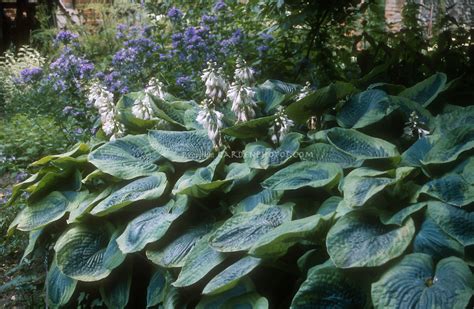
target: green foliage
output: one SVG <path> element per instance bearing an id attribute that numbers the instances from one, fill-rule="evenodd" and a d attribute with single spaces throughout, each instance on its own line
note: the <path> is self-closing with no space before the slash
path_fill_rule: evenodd
<path id="1" fill-rule="evenodd" d="M 47 279 L 51 306 L 72 305 L 77 294 L 94 286 L 100 293 L 91 293 L 110 307 L 120 308 L 131 302 L 151 306 L 196 306 L 200 308 L 232 308 L 245 304 L 252 308 L 266 308 L 275 303 L 294 308 L 343 306 L 397 308 L 417 304 L 422 308 L 464 308 L 470 301 L 474 287 L 472 264 L 474 188 L 472 150 L 472 129 L 469 123 L 459 124 L 453 113 L 474 118 L 472 107 L 447 107 L 438 113 L 444 81 L 443 74 L 437 74 L 396 96 L 379 89 L 360 91 L 340 102 L 334 100 L 339 94 L 336 87 L 334 96 L 308 96 L 315 100 L 287 98 L 287 108 L 295 119 L 301 119 L 308 110 L 328 120 L 323 131 L 308 130 L 301 125 L 275 146 L 265 134 L 256 141 L 245 134 L 259 119 L 259 128 L 271 125 L 265 118 L 273 116 L 271 111 L 251 122 L 232 127 L 232 134 L 226 135 L 226 148 L 216 149 L 201 130 L 150 130 L 147 124 L 135 129 L 141 132 L 102 144 L 80 145 L 63 155 L 45 157 L 32 165 L 33 177 L 16 186 L 13 200 L 22 190 L 31 193 L 26 206 L 10 226 L 31 232 L 31 244 L 48 236 L 54 258 Z M 403 128 L 413 112 L 427 116 L 428 137 L 407 134 Z M 146 299 L 133 299 L 131 291 L 141 290 L 147 294 Z M 275 283 L 265 279 L 269 271 L 277 285 L 286 282 L 277 290 L 271 288 Z M 167 114 L 157 114 L 166 122 Z"/>

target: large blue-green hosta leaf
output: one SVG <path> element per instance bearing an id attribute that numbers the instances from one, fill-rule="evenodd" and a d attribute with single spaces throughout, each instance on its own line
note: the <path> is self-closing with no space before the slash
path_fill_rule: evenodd
<path id="1" fill-rule="evenodd" d="M 48 294 L 47 293 L 48 300 L 48 304 L 53 308 L 58 308 L 67 304 L 72 296 L 75 290 L 77 284 L 77 280 L 71 278 L 63 274 L 59 269 L 55 260 L 51 264 L 48 272 L 46 278 L 46 283 Z"/>
<path id="2" fill-rule="evenodd" d="M 348 101 L 344 105 L 337 115 L 337 122 L 341 127 L 358 129 L 356 128 L 362 128 L 377 122 L 384 118 L 393 111 L 388 95 L 384 91 L 378 90 L 367 90 L 354 96 Z"/>
<path id="3" fill-rule="evenodd" d="M 407 149 L 402 155 L 401 165 L 416 167 L 421 167 L 422 165 L 421 161 L 423 160 L 426 155 L 437 141 L 439 137 L 430 135 L 423 137 L 418 140 Z"/>
<path id="4" fill-rule="evenodd" d="M 445 90 L 447 78 L 446 74 L 442 73 L 437 73 L 411 87 L 406 89 L 399 94 L 400 96 L 408 98 L 426 107 L 435 100 L 439 93 Z"/>
<path id="5" fill-rule="evenodd" d="M 212 295 L 203 295 L 199 303 L 197 304 L 196 309 L 221 309 L 223 304 L 228 300 L 238 296 L 243 295 L 255 290 L 254 286 L 250 279 L 244 278 L 238 282 L 237 285 L 230 289 L 218 294 Z"/>
<path id="6" fill-rule="evenodd" d="M 364 293 L 359 284 L 354 280 L 350 278 L 341 270 L 337 268 L 329 261 L 324 264 L 312 267 L 308 272 L 306 279 L 301 285 L 293 299 L 290 309 L 311 308 L 331 309 L 334 308 L 363 308 L 368 306 L 368 297 Z"/>
<path id="7" fill-rule="evenodd" d="M 399 153 L 395 146 L 392 144 L 380 139 L 366 135 L 358 131 L 351 129 L 334 128 L 327 132 L 327 140 L 333 145 L 340 150 L 353 156 L 358 160 L 375 159 L 383 159 L 398 160 Z"/>
<path id="8" fill-rule="evenodd" d="M 141 176 L 149 175 L 159 170 L 157 163 L 161 156 L 150 145 L 146 135 L 129 135 L 127 136 L 107 143 L 101 146 L 90 153 L 88 158 L 90 163 L 94 164 L 99 170 L 119 178 L 126 179 L 132 179 Z"/>
<path id="9" fill-rule="evenodd" d="M 268 300 L 264 297 L 255 292 L 249 293 L 234 297 L 230 299 L 223 303 L 221 308 L 224 309 L 247 308 L 252 309 L 269 309 L 269 304 Z"/>
<path id="10" fill-rule="evenodd" d="M 106 280 L 101 284 L 99 289 L 102 299 L 107 307 L 108 308 L 121 309 L 126 308 L 130 297 L 130 291 L 132 280 L 133 268 L 133 264 L 125 264 L 114 271 L 107 280 Z"/>
<path id="11" fill-rule="evenodd" d="M 418 194 L 421 195 L 427 195 L 441 201 L 455 206 L 462 207 L 470 204 L 474 202 L 474 184 L 469 183 L 461 176 L 457 174 L 449 174 L 440 178 L 432 180 L 424 185 L 420 190 Z"/>
<path id="12" fill-rule="evenodd" d="M 29 165 L 31 167 L 36 167 L 45 165 L 56 161 L 59 159 L 72 158 L 76 158 L 82 155 L 84 155 L 88 153 L 90 149 L 89 145 L 82 143 L 78 143 L 69 151 L 68 152 L 56 155 L 49 155 L 42 158 L 34 162 Z"/>
<path id="13" fill-rule="evenodd" d="M 311 187 L 315 188 L 322 187 L 331 187 L 336 186 L 342 174 L 342 170 L 339 165 L 331 163 L 319 163 L 304 161 L 306 162 L 300 162 L 294 163 L 282 169 L 270 177 L 263 181 L 262 186 L 269 189 L 282 191 L 289 190 L 294 190 L 305 187 Z"/>
<path id="14" fill-rule="evenodd" d="M 244 159 L 249 167 L 257 169 L 265 169 L 282 165 L 290 159 L 298 150 L 303 136 L 298 133 L 290 133 L 284 137 L 279 147 L 275 149 L 270 145 L 264 142 L 256 142 L 247 144 L 244 151 Z"/>
<path id="15" fill-rule="evenodd" d="M 396 265 L 384 274 L 380 280 L 372 284 L 372 300 L 375 308 L 386 309 L 411 308 L 422 309 L 426 308 L 441 309 L 447 308 L 460 309 L 466 308 L 472 295 L 474 287 L 474 278 L 469 268 L 461 259 L 454 257 L 450 257 L 442 260 L 435 266 L 432 259 L 429 255 L 418 253 L 414 253 L 406 256 Z"/>
<path id="16" fill-rule="evenodd" d="M 258 204 L 276 205 L 280 200 L 284 192 L 285 191 L 276 191 L 269 189 L 263 189 L 263 190 L 253 195 L 247 197 L 242 200 L 236 204 L 232 206 L 231 211 L 234 214 L 241 212 L 245 212 L 253 210 Z"/>
<path id="17" fill-rule="evenodd" d="M 441 229 L 459 242 L 464 246 L 469 246 L 474 245 L 474 212 L 471 212 L 439 202 L 430 202 L 427 211 L 428 216 L 434 220 Z"/>
<path id="18" fill-rule="evenodd" d="M 138 179 L 130 183 L 118 190 L 114 192 L 94 207 L 90 213 L 97 216 L 103 216 L 118 210 L 137 201 L 144 200 L 151 200 L 159 198 L 164 192 L 167 186 L 167 179 L 165 173 L 155 173 L 157 174 Z"/>
<path id="19" fill-rule="evenodd" d="M 327 250 L 332 260 L 336 266 L 341 268 L 364 267 L 370 267 L 379 266 L 403 254 L 403 253 L 410 243 L 415 233 L 414 221 L 410 218 L 401 226 L 387 226 L 381 223 L 377 216 L 361 212 L 350 212 L 338 220 L 328 233 L 326 241 Z"/>
<path id="20" fill-rule="evenodd" d="M 160 131 L 157 130 L 153 131 L 149 131 L 148 136 L 151 145 L 159 154 L 173 162 L 177 162 L 181 163 L 194 161 L 195 162 L 202 162 L 208 159 L 212 152 L 213 146 L 212 142 L 208 137 L 206 131 Z"/>
<path id="21" fill-rule="evenodd" d="M 336 88 L 334 84 L 329 85 L 329 86 L 319 89 L 300 100 L 293 103 L 287 107 L 286 112 L 290 118 L 300 124 L 305 124 L 309 117 L 313 115 L 319 115 L 329 107 L 336 104 L 337 98 Z"/>
<path id="22" fill-rule="evenodd" d="M 268 129 L 273 121 L 277 117 L 273 115 L 271 116 L 263 117 L 236 124 L 234 126 L 223 129 L 221 133 L 231 136 L 244 139 L 249 138 L 265 137 L 268 133 Z"/>
<path id="23" fill-rule="evenodd" d="M 468 106 L 464 107 L 457 107 L 456 110 L 439 114 L 434 121 L 435 130 L 434 133 L 439 134 L 445 134 L 459 127 L 466 126 L 466 125 L 474 123 L 474 106 Z"/>
<path id="24" fill-rule="evenodd" d="M 211 224 L 205 224 L 200 226 L 190 228 L 184 231 L 181 235 L 165 246 L 161 248 L 147 250 L 146 253 L 147 257 L 154 263 L 160 266 L 168 268 L 175 267 L 180 267 L 184 266 L 184 263 L 187 256 L 194 247 L 197 241 L 198 241 L 211 230 L 212 226 Z"/>
<path id="25" fill-rule="evenodd" d="M 151 307 L 156 306 L 163 301 L 164 297 L 164 291 L 167 284 L 167 280 L 165 274 L 158 270 L 153 273 L 150 279 L 147 289 L 147 308 Z"/>
<path id="26" fill-rule="evenodd" d="M 240 279 L 247 275 L 251 272 L 258 266 L 259 266 L 262 260 L 258 258 L 255 258 L 250 256 L 246 256 L 228 267 L 221 272 L 212 279 L 204 288 L 202 294 L 216 294 L 230 289 L 237 285 Z"/>
<path id="27" fill-rule="evenodd" d="M 346 153 L 339 150 L 335 147 L 329 144 L 321 143 L 315 143 L 301 150 L 301 160 L 308 161 L 320 163 L 334 163 L 338 164 L 343 168 L 352 168 L 361 166 L 362 162 L 351 155 Z"/>
<path id="28" fill-rule="evenodd" d="M 320 242 L 332 223 L 332 219 L 333 215 L 329 215 L 324 217 L 320 215 L 314 215 L 302 219 L 286 222 L 260 237 L 257 242 L 253 245 L 249 251 L 251 255 L 263 258 L 275 259 L 285 254 L 289 248 L 297 243 L 305 241 L 313 241 Z"/>
<path id="29" fill-rule="evenodd" d="M 186 258 L 183 266 L 176 281 L 172 285 L 176 287 L 185 287 L 193 285 L 202 279 L 212 270 L 223 262 L 226 258 L 225 254 L 217 251 L 209 245 L 209 234 L 199 240 Z"/>
<path id="30" fill-rule="evenodd" d="M 15 227 L 19 230 L 24 231 L 31 231 L 47 225 L 62 218 L 68 209 L 69 201 L 61 192 L 54 191 L 42 199 L 32 204 L 25 207 L 17 216 L 11 224 L 9 228 L 9 232 L 10 234 Z"/>
<path id="31" fill-rule="evenodd" d="M 82 281 L 97 281 L 108 276 L 114 268 L 118 267 L 126 257 L 120 251 L 116 242 L 117 232 L 113 233 L 114 229 L 110 224 L 103 223 L 94 225 L 78 225 L 74 226 L 61 235 L 54 247 L 58 268 L 67 276 L 74 279 Z"/>
<path id="32" fill-rule="evenodd" d="M 291 220 L 292 212 L 292 205 L 287 204 L 279 206 L 273 206 L 261 204 L 249 212 L 243 212 L 235 214 L 213 233 L 210 239 L 211 246 L 217 250 L 224 252 L 231 252 L 247 250 L 251 248 L 262 236 L 287 221 Z"/>
<path id="33" fill-rule="evenodd" d="M 163 206 L 154 208 L 140 215 L 131 221 L 127 226 L 125 230 L 117 239 L 118 246 L 123 253 L 130 253 L 140 251 L 149 243 L 159 240 L 167 231 L 173 222 L 183 214 L 188 209 L 189 199 L 185 196 L 178 196 L 176 201 L 172 200 Z"/>
<path id="34" fill-rule="evenodd" d="M 440 165 L 452 162 L 458 159 L 460 155 L 474 148 L 474 127 L 466 124 L 466 126 L 457 128 L 449 132 L 437 141 L 424 157 L 421 163 L 428 168 L 434 165 Z"/>
<path id="35" fill-rule="evenodd" d="M 406 219 L 415 213 L 424 209 L 427 205 L 428 207 L 428 203 L 424 202 L 422 202 L 420 203 L 413 204 L 402 209 L 395 213 L 385 213 L 381 215 L 381 221 L 386 225 L 390 225 L 394 224 L 400 226 L 404 223 Z"/>

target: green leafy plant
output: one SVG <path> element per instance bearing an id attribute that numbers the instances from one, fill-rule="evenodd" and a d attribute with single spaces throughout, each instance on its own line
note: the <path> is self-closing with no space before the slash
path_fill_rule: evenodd
<path id="1" fill-rule="evenodd" d="M 473 254 L 474 163 L 472 153 L 474 145 L 474 108 L 449 105 L 443 95 L 451 85 L 444 74 L 439 73 L 411 87 L 375 84 L 365 90 L 346 83 L 336 83 L 298 97 L 301 86 L 272 80 L 255 87 L 259 105 L 258 118 L 221 129 L 222 144 L 214 145 L 196 120 L 197 108 L 194 102 L 184 102 L 170 96 L 165 99 L 152 98 L 149 102 L 157 117 L 139 122 L 130 111 L 132 104 L 118 106 L 124 127 L 133 127 L 134 133 L 111 141 L 80 144 L 65 154 L 48 156 L 30 165 L 33 176 L 14 187 L 11 203 L 24 191 L 29 193 L 27 204 L 10 226 L 34 235 L 40 231 L 49 241 L 37 242 L 32 236 L 29 250 L 42 242 L 52 246 L 50 269 L 46 280 L 48 302 L 53 307 L 69 306 L 83 291 L 99 296 L 109 308 L 123 308 L 127 305 L 172 308 L 233 308 L 243 305 L 253 308 L 283 307 L 300 308 L 314 307 L 437 308 L 465 308 L 473 296 L 474 278 L 471 271 Z M 286 116 L 295 124 L 292 132 L 274 140 L 266 133 Z M 142 93 L 128 96 L 127 100 L 143 97 Z"/>

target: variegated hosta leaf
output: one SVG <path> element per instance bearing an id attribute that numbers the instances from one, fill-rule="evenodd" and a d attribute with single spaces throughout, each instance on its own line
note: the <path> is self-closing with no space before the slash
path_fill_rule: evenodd
<path id="1" fill-rule="evenodd" d="M 438 141 L 439 137 L 431 135 L 430 136 L 426 136 L 418 140 L 407 149 L 402 155 L 401 165 L 411 166 L 416 167 L 421 167 L 422 163 L 421 162 L 429 151 L 430 151 L 434 144 Z"/>
<path id="2" fill-rule="evenodd" d="M 257 169 L 266 169 L 270 167 L 274 167 L 279 166 L 285 163 L 295 155 L 299 148 L 303 135 L 296 133 L 290 133 L 284 137 L 279 147 L 275 149 L 270 145 L 264 142 L 256 142 L 247 144 L 244 151 L 244 159 L 249 167 Z"/>
<path id="3" fill-rule="evenodd" d="M 353 129 L 334 128 L 327 132 L 327 140 L 333 145 L 340 150 L 353 156 L 358 160 L 377 159 L 389 159 L 393 161 L 399 161 L 399 153 L 394 145 L 384 140 L 369 136 Z"/>
<path id="4" fill-rule="evenodd" d="M 119 249 L 116 242 L 117 232 L 113 233 L 114 227 L 108 224 L 103 224 L 88 225 L 84 224 L 74 226 L 61 235 L 54 247 L 58 268 L 67 276 L 80 281 L 97 281 L 108 276 L 114 268 L 118 267 L 123 261 L 125 257 Z"/>
<path id="5" fill-rule="evenodd" d="M 439 202 L 430 202 L 427 211 L 428 216 L 434 220 L 441 229 L 459 242 L 464 246 L 474 245 L 474 213 Z"/>
<path id="6" fill-rule="evenodd" d="M 28 244 L 26 248 L 20 261 L 20 264 L 22 264 L 28 256 L 30 254 L 34 251 L 36 244 L 36 243 L 40 237 L 43 233 L 44 229 L 43 228 L 35 230 L 29 232 L 29 239 Z"/>
<path id="7" fill-rule="evenodd" d="M 425 215 L 425 218 L 418 231 L 413 242 L 413 251 L 416 252 L 428 254 L 435 259 L 439 259 L 452 256 L 464 257 L 464 249 L 462 245 L 443 231 L 431 217 Z"/>
<path id="8" fill-rule="evenodd" d="M 209 239 L 210 233 L 199 240 L 188 255 L 176 281 L 172 285 L 175 287 L 185 287 L 193 285 L 202 279 L 211 271 L 225 260 L 226 257 L 224 253 L 217 251 L 209 245 Z"/>
<path id="9" fill-rule="evenodd" d="M 457 174 L 449 174 L 440 178 L 431 180 L 421 188 L 418 194 L 425 194 L 443 202 L 456 206 L 461 207 L 468 205 L 474 202 L 474 184 L 469 183 L 461 176 Z"/>
<path id="10" fill-rule="evenodd" d="M 319 242 L 324 239 L 324 235 L 330 227 L 333 215 L 323 217 L 320 215 L 314 215 L 302 219 L 286 222 L 260 237 L 258 241 L 253 245 L 249 252 L 251 255 L 263 258 L 275 259 L 285 254 L 289 248 L 299 242 L 306 241 L 315 241 Z"/>
<path id="11" fill-rule="evenodd" d="M 263 190 L 253 195 L 246 197 L 231 208 L 231 212 L 234 214 L 241 212 L 247 212 L 252 210 L 259 204 L 276 205 L 280 200 L 284 192 L 285 191 L 276 191 L 269 189 L 263 189 Z"/>
<path id="12" fill-rule="evenodd" d="M 415 253 L 406 256 L 397 264 L 384 274 L 380 280 L 372 284 L 372 300 L 375 308 L 381 308 L 385 309 L 390 308 L 415 308 L 419 309 L 426 308 L 466 308 L 472 296 L 474 285 L 474 278 L 468 266 L 460 259 L 456 257 L 449 257 L 438 262 L 436 266 L 429 255 L 419 253 Z"/>
<path id="13" fill-rule="evenodd" d="M 237 285 L 230 289 L 218 294 L 212 295 L 203 295 L 199 303 L 197 304 L 196 309 L 212 309 L 221 308 L 224 303 L 228 300 L 238 296 L 243 295 L 255 290 L 254 286 L 250 279 L 244 278 L 238 282 Z"/>
<path id="14" fill-rule="evenodd" d="M 291 104 L 286 108 L 286 112 L 290 118 L 300 124 L 304 125 L 308 119 L 312 115 L 319 115 L 323 113 L 328 107 L 337 103 L 337 91 L 335 84 L 329 84 L 331 85 L 319 89 L 310 94 L 303 98 Z"/>
<path id="15" fill-rule="evenodd" d="M 442 73 L 436 73 L 430 77 L 420 82 L 413 86 L 402 91 L 399 95 L 400 96 L 408 98 L 426 107 L 437 97 L 439 93 L 445 90 L 447 78 L 446 74 Z"/>
<path id="16" fill-rule="evenodd" d="M 48 272 L 46 278 L 47 293 L 48 301 L 49 305 L 53 308 L 58 308 L 67 304 L 72 296 L 75 290 L 77 284 L 77 280 L 71 278 L 63 274 L 59 269 L 56 263 L 55 259 L 51 264 Z"/>
<path id="17" fill-rule="evenodd" d="M 101 171 L 122 179 L 132 179 L 141 176 L 151 175 L 159 169 L 156 163 L 161 157 L 150 145 L 146 135 L 128 135 L 128 136 L 109 142 L 101 146 L 90 153 L 88 158 L 90 163 L 94 165 Z"/>
<path id="18" fill-rule="evenodd" d="M 436 165 L 440 165 L 455 161 L 462 154 L 474 148 L 474 127 L 467 124 L 465 126 L 456 128 L 440 138 L 427 153 L 421 162 L 426 168 L 429 168 Z"/>
<path id="19" fill-rule="evenodd" d="M 29 231 L 43 227 L 62 218 L 68 209 L 69 201 L 61 192 L 54 191 L 42 199 L 32 204 L 27 206 L 22 210 L 11 224 L 8 231 L 12 231 L 15 227 L 19 230 L 24 231 Z"/>
<path id="20" fill-rule="evenodd" d="M 360 93 L 350 98 L 343 106 L 337 115 L 337 122 L 341 127 L 350 128 L 362 128 L 377 122 L 385 117 L 393 111 L 388 95 L 384 91 L 375 89 L 373 90 L 368 90 Z"/>
<path id="21" fill-rule="evenodd" d="M 181 178 L 177 180 L 172 193 L 175 194 L 184 194 L 195 197 L 200 198 L 207 196 L 212 192 L 231 182 L 231 180 L 217 180 L 213 181 L 216 170 L 222 163 L 224 154 L 222 151 L 208 166 L 199 168 L 195 170 L 191 169 L 186 171 Z"/>
<path id="22" fill-rule="evenodd" d="M 154 208 L 140 215 L 131 221 L 127 226 L 125 230 L 117 239 L 118 246 L 123 253 L 130 253 L 142 250 L 147 244 L 161 239 L 165 234 L 173 222 L 183 214 L 188 209 L 189 201 L 186 196 L 178 196 L 175 202 L 173 199 L 164 206 Z"/>
<path id="23" fill-rule="evenodd" d="M 159 154 L 173 162 L 203 162 L 209 158 L 212 152 L 213 146 L 212 142 L 208 137 L 206 131 L 162 131 L 157 130 L 153 131 L 149 131 L 148 136 L 151 145 Z"/>
<path id="24" fill-rule="evenodd" d="M 367 267 L 373 267 L 382 265 L 391 260 L 403 254 L 403 253 L 410 243 L 415 233 L 414 221 L 410 218 L 400 227 L 383 225 L 380 221 L 378 217 L 367 213 L 357 212 L 350 212 L 338 220 L 328 233 L 326 241 L 327 250 L 332 260 L 338 268 Z"/>
<path id="25" fill-rule="evenodd" d="M 217 275 L 204 287 L 203 294 L 211 294 L 211 295 L 223 292 L 232 288 L 236 285 L 240 279 L 247 275 L 252 271 L 258 266 L 259 266 L 262 260 L 258 258 L 255 258 L 250 256 L 246 256 L 228 267 L 221 272 Z"/>
<path id="26" fill-rule="evenodd" d="M 58 159 L 65 158 L 76 158 L 80 156 L 88 153 L 90 149 L 89 145 L 82 143 L 78 143 L 69 151 L 65 153 L 56 155 L 52 155 L 46 156 L 30 164 L 30 167 L 34 167 L 46 165 L 47 164 Z"/>
<path id="27" fill-rule="evenodd" d="M 383 224 L 388 225 L 392 225 L 392 224 L 396 225 L 401 226 L 406 219 L 415 213 L 421 210 L 427 206 L 428 206 L 428 203 L 424 202 L 419 203 L 413 204 L 402 209 L 395 213 L 385 213 L 381 215 L 381 220 Z"/>
<path id="28" fill-rule="evenodd" d="M 304 187 L 312 187 L 316 188 L 321 187 L 331 187 L 336 186 L 342 174 L 342 170 L 339 165 L 331 163 L 317 163 L 305 161 L 306 162 L 296 162 L 282 169 L 270 177 L 263 181 L 262 186 L 269 189 L 282 191 L 289 190 L 295 190 Z"/>
<path id="29" fill-rule="evenodd" d="M 102 282 L 99 289 L 102 299 L 107 307 L 107 308 L 122 309 L 126 307 L 129 301 L 133 270 L 133 264 L 124 264 L 119 268 L 114 271 L 106 280 Z"/>
<path id="30" fill-rule="evenodd" d="M 223 303 L 221 308 L 224 309 L 247 308 L 252 309 L 269 309 L 269 304 L 268 300 L 264 297 L 255 292 L 249 293 L 234 297 L 230 299 Z"/>
<path id="31" fill-rule="evenodd" d="M 257 175 L 259 171 L 255 169 L 250 168 L 246 163 L 241 163 L 235 162 L 225 167 L 226 175 L 225 180 L 231 181 L 228 186 L 224 187 L 224 192 L 227 193 L 231 192 L 234 188 L 243 185 L 247 184 L 252 181 L 253 178 Z"/>
<path id="32" fill-rule="evenodd" d="M 210 239 L 211 246 L 217 250 L 224 252 L 231 252 L 247 250 L 251 248 L 262 236 L 285 222 L 291 220 L 292 212 L 292 205 L 287 204 L 279 206 L 274 206 L 259 204 L 256 208 L 249 212 L 244 212 L 235 214 L 213 233 Z"/>
<path id="33" fill-rule="evenodd" d="M 175 267 L 182 267 L 186 257 L 198 241 L 211 230 L 212 226 L 211 224 L 206 224 L 199 226 L 190 228 L 185 231 L 177 238 L 162 248 L 146 250 L 147 257 L 154 263 L 160 266 L 168 268 Z"/>
<path id="34" fill-rule="evenodd" d="M 459 127 L 465 126 L 468 124 L 474 123 L 474 106 L 470 106 L 462 107 L 457 106 L 456 110 L 449 112 L 445 112 L 438 115 L 435 120 L 435 133 L 440 135 L 445 134 Z"/>
<path id="35" fill-rule="evenodd" d="M 245 122 L 235 124 L 234 126 L 223 129 L 221 133 L 231 136 L 244 139 L 246 138 L 250 138 L 265 137 L 268 133 L 268 129 L 271 123 L 275 120 L 276 116 L 272 115 L 272 116 L 263 117 L 255 119 L 250 120 Z"/>
<path id="36" fill-rule="evenodd" d="M 323 264 L 315 266 L 309 269 L 306 279 L 301 285 L 298 291 L 292 300 L 291 309 L 308 308 L 325 308 L 329 309 L 336 308 L 364 308 L 367 306 L 368 298 L 364 293 L 359 284 L 354 280 L 348 277 L 342 270 L 334 267 L 333 263 L 329 261 Z"/>
<path id="37" fill-rule="evenodd" d="M 353 168 L 361 166 L 362 162 L 357 159 L 351 155 L 346 153 L 339 150 L 335 147 L 329 144 L 321 143 L 315 143 L 301 150 L 301 159 L 305 161 L 309 161 L 319 163 L 334 163 L 338 164 L 343 168 Z"/>
<path id="38" fill-rule="evenodd" d="M 74 209 L 71 209 L 67 222 L 69 224 L 79 221 L 89 214 L 90 210 L 114 191 L 120 189 L 116 186 L 112 186 L 107 188 L 100 192 L 92 193 L 84 197 L 83 198 Z"/>
<path id="39" fill-rule="evenodd" d="M 167 179 L 165 174 L 160 172 L 153 175 L 138 179 L 126 185 L 120 189 L 114 192 L 94 207 L 90 213 L 97 216 L 103 216 L 116 211 L 134 202 L 142 200 L 152 200 L 160 197 L 166 189 L 167 185 Z"/>
<path id="40" fill-rule="evenodd" d="M 166 279 L 165 274 L 158 270 L 151 276 L 151 278 L 147 288 L 147 308 L 151 307 L 156 306 L 163 301 L 164 297 L 164 291 L 167 284 L 167 280 Z"/>

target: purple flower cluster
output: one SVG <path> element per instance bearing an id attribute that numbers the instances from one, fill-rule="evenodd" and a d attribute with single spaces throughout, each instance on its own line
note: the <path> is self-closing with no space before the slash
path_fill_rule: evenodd
<path id="1" fill-rule="evenodd" d="M 193 79 L 189 76 L 181 76 L 176 79 L 176 85 L 184 89 L 187 89 L 191 87 L 193 83 Z"/>
<path id="2" fill-rule="evenodd" d="M 65 45 L 67 45 L 74 42 L 78 37 L 79 39 L 79 35 L 66 30 L 62 30 L 64 31 L 60 31 L 56 36 L 54 40 L 54 44 L 58 46 L 61 42 L 62 43 Z"/>
<path id="3" fill-rule="evenodd" d="M 53 83 L 53 87 L 56 91 L 63 92 L 69 91 L 76 92 L 81 92 L 81 81 L 90 78 L 94 69 L 93 63 L 86 59 L 77 55 L 70 49 L 66 47 L 58 58 L 50 64 L 50 73 L 47 79 Z"/>
<path id="4" fill-rule="evenodd" d="M 242 30 L 240 29 L 236 29 L 228 39 L 224 39 L 219 43 L 221 48 L 220 50 L 225 56 L 229 55 L 232 49 L 242 43 L 244 39 L 244 34 Z"/>
<path id="5" fill-rule="evenodd" d="M 176 22 L 180 21 L 183 16 L 183 15 L 182 11 L 176 8 L 177 7 L 173 7 L 168 11 L 167 15 L 170 19 L 172 22 Z"/>
<path id="6" fill-rule="evenodd" d="M 37 67 L 30 67 L 32 68 L 28 68 L 21 70 L 19 78 L 15 79 L 15 83 L 16 82 L 20 84 L 27 84 L 38 81 L 40 80 L 42 75 L 43 71 L 41 68 Z"/>
<path id="7" fill-rule="evenodd" d="M 217 12 L 220 11 L 221 11 L 227 8 L 227 4 L 223 1 L 225 0 L 218 0 L 214 5 L 213 10 Z"/>
<path id="8" fill-rule="evenodd" d="M 71 116 L 76 118 L 79 117 L 84 116 L 85 114 L 84 112 L 77 109 L 72 106 L 65 106 L 62 112 L 64 116 Z"/>
<path id="9" fill-rule="evenodd" d="M 217 17 L 212 15 L 206 15 L 206 14 L 202 16 L 201 20 L 203 25 L 211 25 L 216 23 L 217 21 Z"/>

